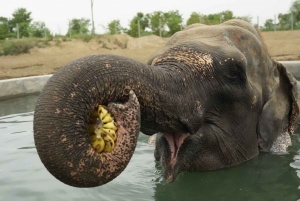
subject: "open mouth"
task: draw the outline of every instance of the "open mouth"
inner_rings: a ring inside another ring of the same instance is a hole
[[[170,167],[171,165],[172,169],[176,163],[177,159],[177,155],[180,148],[185,139],[189,136],[190,136],[190,134],[176,133],[163,133],[164,136],[168,142],[170,147],[171,153]]]

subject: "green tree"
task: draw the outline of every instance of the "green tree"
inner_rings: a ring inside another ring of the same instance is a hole
[[[108,25],[109,33],[110,35],[117,34],[121,33],[123,29],[121,26],[120,21],[118,20],[115,20],[111,21]]]
[[[233,12],[228,10],[218,13],[214,14],[210,14],[206,16],[204,16],[204,20],[205,24],[208,24],[213,25],[221,23],[227,21],[231,19],[233,19]]]
[[[10,30],[10,26],[8,18],[2,17],[0,17],[0,40],[1,40],[12,37],[13,35]]]
[[[233,12],[229,10],[227,10],[222,12],[221,11],[220,15],[222,22],[230,20],[234,18],[233,16]]]
[[[300,20],[300,0],[295,0],[292,5],[290,9],[294,16],[294,21],[296,21],[298,23]]]
[[[130,22],[129,27],[130,27],[126,34],[128,34],[133,37],[137,37],[139,36],[139,32],[138,27],[140,24],[140,33],[141,35],[145,35],[146,33],[145,29],[149,26],[149,20],[142,12],[138,12],[133,18]]]
[[[273,20],[272,19],[268,19],[265,21],[264,28],[265,26],[265,30],[269,31],[273,29]]]
[[[88,29],[90,25],[90,19],[83,18],[79,19],[73,18],[75,19],[72,19],[69,23],[69,29],[67,35],[69,35],[71,30],[71,35],[74,35],[85,34],[89,33],[89,29]]]
[[[233,17],[236,19],[240,19],[250,23],[252,22],[252,16],[248,15],[246,16],[239,16]]]
[[[164,14],[164,18],[166,19],[166,24],[169,29],[168,36],[170,36],[177,32],[181,30],[182,26],[182,24],[183,20],[181,15],[178,10],[174,11],[170,11]]]
[[[291,29],[291,13],[284,14],[280,13],[278,16],[280,29],[285,30]],[[293,22],[294,24],[295,26],[295,22]]]
[[[196,23],[200,23],[200,16],[201,18],[200,14],[196,13],[197,12],[192,12],[186,23],[188,25],[195,24]]]
[[[40,38],[45,37],[45,33],[47,37],[48,36],[50,35],[50,30],[46,27],[44,22],[32,22],[29,27],[29,35],[32,37],[38,37]]]
[[[195,12],[192,13],[190,17],[187,21],[187,25],[190,25],[196,23],[200,23],[200,19],[201,19],[201,23],[212,25],[218,24],[229,20],[234,18],[233,13],[232,11],[228,10],[218,13],[206,15],[201,15]]]
[[[30,17],[31,13],[32,12],[28,12],[25,8],[20,8],[16,10],[15,10],[13,14],[12,13],[13,18],[9,21],[10,26],[11,24],[10,28],[15,30],[16,33],[17,29],[17,27],[18,25],[20,37],[28,37],[29,35],[28,28],[32,20]],[[12,29],[11,32],[13,31]]]
[[[166,31],[165,26],[167,21],[163,12],[159,11],[155,11],[155,12],[148,14],[146,14],[146,17],[149,19],[150,23],[150,28],[153,34],[160,36],[160,35],[162,36],[166,35]]]

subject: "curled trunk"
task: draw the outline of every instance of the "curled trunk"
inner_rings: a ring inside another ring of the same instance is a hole
[[[54,74],[45,87],[38,100],[34,116],[34,137],[37,150],[42,162],[51,174],[61,181],[69,185],[79,187],[90,187],[102,185],[117,177],[126,167],[135,149],[141,124],[142,130],[145,134],[152,134],[158,131],[171,130],[183,130],[188,126],[171,111],[180,106],[180,102],[173,99],[168,101],[166,93],[178,93],[177,100],[181,100],[181,92],[172,87],[177,78],[169,74],[163,73],[164,68],[154,68],[132,60],[121,57],[109,55],[93,56],[80,59],[64,67]],[[118,126],[116,147],[111,153],[96,153],[91,145],[87,131],[90,115],[99,104],[106,105],[114,116]],[[140,109],[143,114],[140,122]]]

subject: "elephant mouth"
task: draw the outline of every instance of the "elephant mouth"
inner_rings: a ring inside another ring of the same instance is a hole
[[[171,153],[170,163],[170,167],[173,169],[175,164],[176,164],[177,160],[177,155],[179,151],[181,146],[186,138],[190,136],[190,134],[182,133],[165,133],[163,134],[169,144],[170,149]]]

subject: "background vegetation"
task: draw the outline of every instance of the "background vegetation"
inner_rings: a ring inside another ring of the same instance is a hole
[[[166,12],[158,11],[147,13],[138,12],[130,21],[128,28],[124,28],[120,23],[119,19],[112,20],[107,26],[107,35],[120,34],[125,33],[133,37],[139,37],[153,34],[162,37],[169,37],[178,31],[189,25],[196,23],[201,23],[211,25],[218,24],[231,19],[241,19],[250,22],[252,21],[252,16],[235,16],[232,11],[228,10],[218,13],[210,14],[206,15],[196,12],[191,13],[188,19],[184,23],[182,16],[178,10]],[[47,45],[49,40],[54,39],[50,31],[46,26],[44,22],[34,21],[31,17],[31,13],[24,8],[17,8],[12,14],[12,18],[0,17],[0,55],[16,54],[28,52],[31,48],[36,46]],[[292,5],[289,13],[281,13],[276,16],[276,19],[267,19],[262,26],[255,24],[256,27],[263,31],[286,30],[300,29],[300,0],[295,0]],[[59,37],[66,37],[79,38],[87,42],[92,38],[91,22],[89,18],[71,19],[68,25],[69,29],[65,35]],[[16,40],[8,40],[10,39],[18,39]],[[41,38],[38,40],[35,38]]]

